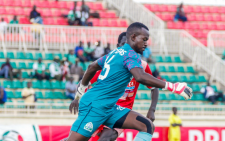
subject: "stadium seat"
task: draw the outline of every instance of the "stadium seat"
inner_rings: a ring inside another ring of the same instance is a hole
[[[16,88],[22,88],[21,82],[19,80],[15,80],[13,81],[12,82],[12,88],[18,89]]]
[[[6,88],[11,88],[12,86],[12,85],[11,81],[5,80],[3,82],[3,87]]]
[[[196,73],[193,67],[191,66],[187,66],[187,71],[185,72],[192,73]]]
[[[176,100],[175,94],[171,93],[169,94],[168,95],[167,100]]]
[[[172,60],[171,56],[165,56],[164,62],[171,63],[172,61]]]
[[[14,59],[15,57],[14,58],[14,53],[12,52],[7,52],[7,58]]]
[[[52,81],[51,84],[52,89],[60,89],[61,87],[60,86],[60,82],[58,81]]]
[[[201,75],[199,76],[198,77],[198,81],[201,82],[207,82],[206,78],[204,78],[206,77]]]
[[[13,69],[16,69],[17,67],[16,62],[10,62],[11,65]]]
[[[54,96],[52,91],[46,91],[45,93],[45,97],[43,98],[48,99],[54,99]]]
[[[29,53],[26,53],[26,59],[28,59],[33,60],[33,54],[31,52],[27,52]]]
[[[200,90],[200,88],[198,84],[192,84],[192,88],[193,92],[199,92]]]
[[[42,89],[51,89],[51,86],[49,81],[43,80],[42,82],[41,80]]]
[[[28,69],[33,69],[33,65],[34,63],[33,62],[29,62],[27,68]]]
[[[60,60],[63,58],[61,53],[54,53],[54,57],[57,56],[58,56]]]
[[[182,59],[181,61],[180,56],[174,56],[174,62],[178,63],[182,63]]]
[[[22,96],[21,91],[15,91],[15,98],[22,98]]]
[[[39,99],[43,99],[44,98],[42,92],[40,91],[36,91],[35,93],[37,98]]]
[[[35,52],[35,58],[36,60],[40,58],[44,59],[43,58],[42,53],[37,52],[36,54]]]
[[[6,92],[7,94],[7,98],[15,98],[15,96],[12,91],[8,91]],[[7,102],[8,102],[8,101],[7,100]]]
[[[218,92],[217,86],[215,85],[211,85],[211,87],[215,90],[213,91]]]
[[[29,78],[30,78],[28,74],[28,72],[24,71],[26,72],[22,72],[22,78],[28,79]]]
[[[161,100],[167,100],[166,95],[164,93],[160,93],[158,99]]]
[[[40,81],[33,81],[32,84],[33,88],[41,89],[42,87]]]
[[[159,66],[159,72],[167,72],[167,71],[165,66]]]
[[[5,58],[4,53],[2,52],[0,52],[0,58]]]
[[[175,67],[173,66],[168,66],[168,72],[176,72],[175,69]]]
[[[149,64],[149,66],[152,72],[154,72],[156,70],[156,66],[153,64]]]
[[[25,59],[25,56],[23,52],[17,52],[17,57],[15,58],[20,59]]]
[[[163,62],[163,60],[162,56],[155,56],[156,63],[157,62]]]
[[[161,77],[167,81],[171,81],[168,75],[161,75]]]
[[[182,66],[177,66],[177,72],[184,73],[185,71],[184,72],[184,67]]]
[[[61,85],[61,89],[65,89],[66,87],[66,82],[63,82],[62,80]]]
[[[25,62],[19,62],[18,69],[26,69],[26,65]]]
[[[178,76],[174,75],[172,75],[171,78],[171,82],[178,82],[179,81]]]
[[[53,54],[51,53],[45,53],[45,60],[53,60]]]
[[[47,108],[43,105],[39,105],[38,104],[37,109],[45,109]],[[44,101],[41,101],[39,100],[35,103],[40,104],[44,104]],[[37,93],[36,94],[37,96]]]
[[[190,77],[189,75],[189,82],[197,82],[197,79],[195,75],[191,75]]]
[[[58,91],[54,92],[55,99],[66,99],[66,96],[61,92],[56,92]]]
[[[203,94],[193,94],[193,100],[202,101],[206,100],[205,99]]]
[[[181,75],[180,77],[180,81],[183,82],[188,82],[187,76],[185,75]]]

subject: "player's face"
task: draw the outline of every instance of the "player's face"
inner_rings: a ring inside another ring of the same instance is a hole
[[[140,34],[135,37],[135,50],[138,54],[139,52],[141,55],[147,46],[147,42],[149,38],[149,31],[143,28],[142,28],[140,32]]]
[[[119,47],[123,46],[126,42],[126,36],[123,36],[119,44]]]

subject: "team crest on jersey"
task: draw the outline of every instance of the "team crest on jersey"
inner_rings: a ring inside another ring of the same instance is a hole
[[[93,126],[92,122],[88,122],[84,127],[84,129],[90,132],[92,132],[93,128]]]
[[[117,105],[117,110],[120,110],[121,111],[125,109],[124,107],[118,106]]]

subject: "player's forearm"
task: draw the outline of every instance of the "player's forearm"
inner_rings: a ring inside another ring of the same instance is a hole
[[[156,107],[158,100],[159,92],[158,88],[154,88],[156,89],[151,90],[151,99],[152,99],[150,108],[148,109],[155,112]]]
[[[102,69],[98,64],[96,60],[94,63],[93,61],[93,63],[89,65],[87,70],[84,74],[82,81],[82,85],[87,86],[92,78],[93,78],[97,71]]]

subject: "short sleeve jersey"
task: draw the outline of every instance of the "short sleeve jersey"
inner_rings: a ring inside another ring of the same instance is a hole
[[[110,110],[115,105],[118,100],[123,94],[126,88],[126,87],[132,78],[132,74],[130,72],[131,69],[136,67],[141,68],[143,69],[140,56],[127,44],[125,44],[125,45],[112,51],[108,54],[97,60],[98,64],[102,67],[102,70],[98,78],[97,84],[91,89],[87,91],[83,97],[82,97],[80,102],[87,105],[92,104],[93,107],[105,110]]]

